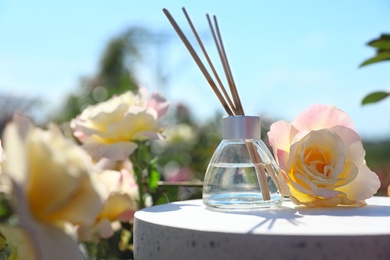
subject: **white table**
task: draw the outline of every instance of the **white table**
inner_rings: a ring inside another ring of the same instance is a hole
[[[135,235],[134,240],[135,260],[200,260],[205,259],[220,260],[238,259],[236,260],[275,259],[279,260],[324,259],[334,260],[339,259],[370,260],[381,259],[386,260],[390,259],[390,197],[373,197],[367,201],[367,206],[359,208],[344,207],[332,208],[313,208],[299,207],[286,200],[279,209],[230,213],[215,212],[206,209],[201,200],[183,201],[147,208],[135,213]]]

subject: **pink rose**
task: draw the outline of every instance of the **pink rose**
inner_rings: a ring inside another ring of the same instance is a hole
[[[381,186],[378,176],[368,168],[365,162],[365,151],[360,137],[354,129],[353,121],[349,115],[333,106],[313,105],[298,115],[291,123],[284,121],[279,121],[271,125],[268,135],[276,161],[280,168],[281,181],[288,189],[281,192],[289,195],[292,201],[297,204],[303,204],[309,207],[332,207],[340,204],[349,205],[365,205],[365,200],[373,196]]]

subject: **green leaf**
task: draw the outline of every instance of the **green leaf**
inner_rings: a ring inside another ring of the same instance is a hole
[[[390,60],[390,35],[388,34],[382,34],[379,38],[371,41],[366,45],[376,48],[376,54],[375,56],[364,61],[359,67],[361,67],[378,62]]]
[[[147,181],[150,191],[155,191],[158,186],[158,183],[160,179],[160,174],[155,163],[151,164],[150,164],[148,168],[149,173],[148,176]]]
[[[373,103],[380,101],[389,96],[390,94],[389,92],[379,91],[378,92],[374,92],[367,95],[362,101],[362,105]]]
[[[390,51],[385,51],[387,52],[381,52],[379,53],[375,56],[363,62],[359,67],[361,67],[374,63],[383,61],[390,60]]]
[[[13,209],[11,204],[11,200],[9,196],[9,194],[6,194],[2,192],[0,194],[0,222],[4,222],[9,220],[12,217],[13,213]]]
[[[379,39],[377,39],[373,40],[367,44],[370,46],[378,48],[378,49],[383,51],[384,50],[389,50],[390,52],[390,35],[384,34],[383,33]]]

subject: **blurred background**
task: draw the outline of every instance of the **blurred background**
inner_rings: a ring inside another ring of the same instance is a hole
[[[217,16],[228,57],[246,114],[262,116],[262,133],[265,140],[269,125],[278,120],[290,121],[302,110],[315,103],[332,104],[350,114],[354,120],[357,132],[362,136],[367,153],[367,164],[380,176],[383,186],[379,193],[383,195],[390,181],[390,99],[362,106],[361,101],[370,92],[390,89],[390,62],[379,63],[360,68],[361,62],[375,55],[375,50],[366,43],[390,31],[390,2],[386,0],[358,1],[346,0],[257,1],[253,0],[235,1],[178,1],[82,0],[54,1],[46,0],[18,1],[0,0],[0,129],[15,110],[19,110],[32,117],[37,124],[44,125],[51,120],[59,123],[67,130],[69,120],[78,115],[86,106],[105,100],[113,95],[144,86],[153,91],[161,92],[171,103],[169,114],[165,121],[170,135],[170,146],[156,146],[165,180],[177,181],[201,180],[210,157],[220,140],[218,120],[226,114],[208,84],[162,11],[167,8],[193,44],[197,46],[181,9],[186,8],[215,64],[220,63],[208,26],[205,13]],[[189,189],[180,193],[183,198],[191,197],[195,191]],[[223,75],[221,68],[217,70]]]

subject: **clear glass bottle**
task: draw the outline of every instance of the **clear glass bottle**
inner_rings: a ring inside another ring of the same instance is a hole
[[[203,188],[203,202],[209,209],[222,211],[247,210],[252,210],[277,207],[282,204],[283,198],[279,190],[279,183],[277,177],[277,166],[273,157],[267,147],[261,139],[260,130],[260,118],[256,116],[229,116],[222,119],[222,127],[223,139],[212,156],[205,174]]]

